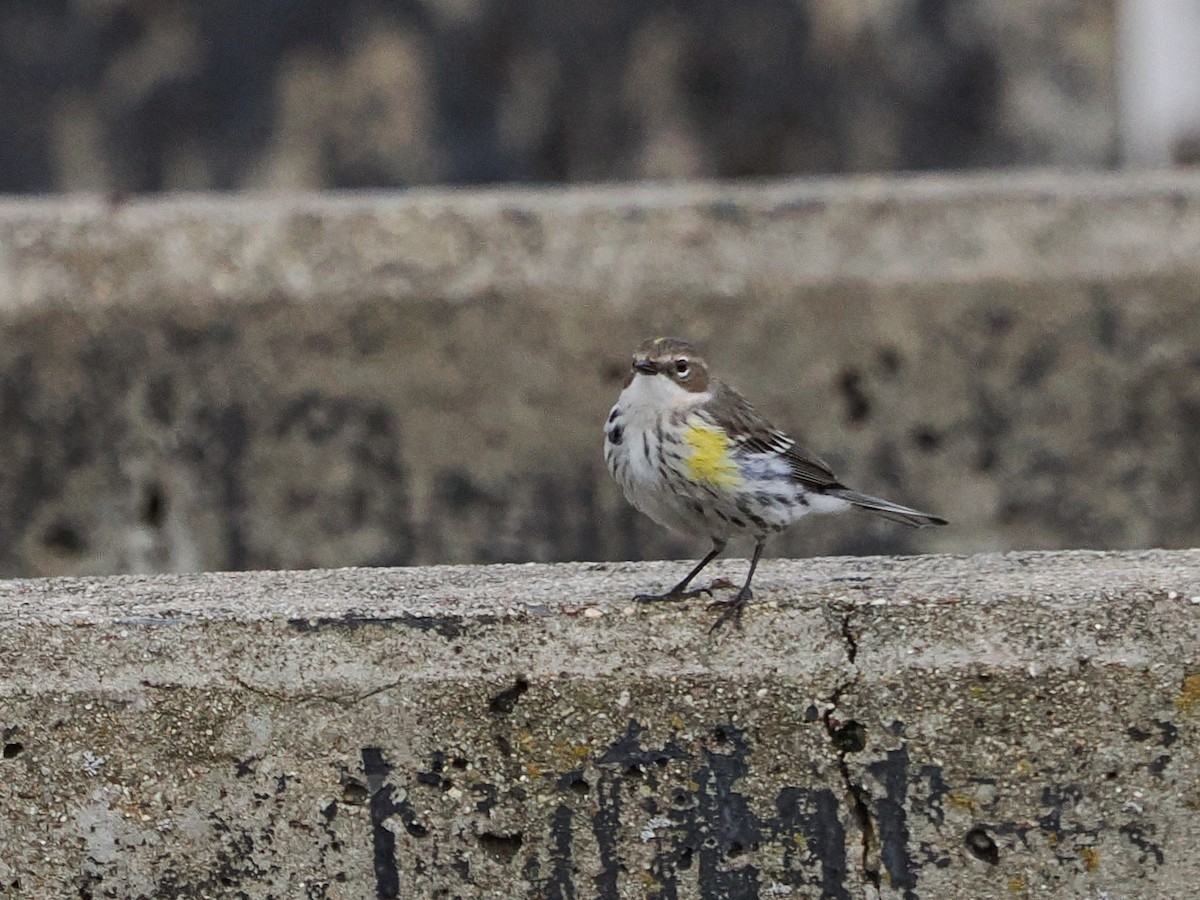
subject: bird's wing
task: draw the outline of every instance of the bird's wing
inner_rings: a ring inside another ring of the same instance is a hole
[[[715,390],[715,408],[720,411],[720,417],[729,420],[718,422],[741,447],[754,452],[779,454],[786,461],[795,480],[810,490],[821,491],[842,486],[828,465],[823,461],[797,445],[793,438],[773,426],[764,418],[738,393],[721,382]]]

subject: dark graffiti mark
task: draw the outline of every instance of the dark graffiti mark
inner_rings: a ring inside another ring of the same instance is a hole
[[[916,871],[908,851],[909,837],[905,807],[908,788],[908,753],[906,744],[897,749],[888,751],[886,759],[871,764],[868,769],[884,786],[885,796],[875,801],[875,812],[880,845],[880,854],[892,886],[902,890],[905,900],[916,900]]]
[[[452,787],[452,782],[444,776],[446,754],[440,751],[434,751],[432,757],[429,771],[416,771],[416,782],[421,785],[440,788],[446,790]]]
[[[776,801],[778,819],[774,831],[775,836],[785,836],[783,866],[788,871],[799,870],[808,856],[816,857],[821,869],[819,881],[806,880],[811,884],[819,885],[822,897],[828,900],[850,900],[851,896],[845,884],[847,875],[846,836],[840,817],[838,800],[829,789],[812,790],[790,787],[781,792]]]
[[[399,873],[396,857],[395,837],[386,826],[386,821],[397,809],[392,800],[392,787],[385,782],[392,768],[384,759],[380,748],[362,748],[361,756],[369,793],[374,852],[374,870],[376,878],[376,895],[381,900],[400,897]]]
[[[621,783],[608,772],[603,772],[598,783],[598,805],[592,819],[593,832],[598,846],[600,862],[600,870],[593,880],[599,899],[618,898],[618,880],[621,867],[617,849],[618,834],[621,812]]]
[[[1146,837],[1146,832],[1155,830],[1153,825],[1144,826],[1134,822],[1129,822],[1119,827],[1118,831],[1128,839],[1130,843],[1142,851],[1138,861],[1145,863],[1152,855],[1156,863],[1160,865],[1164,862],[1164,854],[1160,845]]]
[[[550,851],[551,865],[550,879],[544,889],[544,896],[549,900],[575,900],[576,894],[572,874],[572,820],[573,812],[570,806],[561,803],[556,809],[551,822],[550,832],[552,840],[552,846]]]
[[[994,867],[1017,840],[1030,850],[1030,832],[1046,834],[1063,864],[1078,865],[1079,856],[1063,838],[1097,837],[1098,831],[1072,819],[1084,791],[1076,784],[1046,786],[1041,797],[1045,815],[1034,821],[980,821],[942,840],[914,842],[909,815],[923,816],[941,832],[950,818],[943,804],[952,789],[939,765],[925,765],[913,773],[906,744],[865,765],[879,789],[846,782],[860,793],[846,796],[826,787],[783,786],[768,814],[758,814],[738,787],[757,764],[748,734],[732,724],[720,724],[682,748],[673,736],[648,741],[646,727],[631,719],[624,732],[582,768],[535,773],[538,788],[477,782],[463,787],[480,798],[466,803],[489,821],[525,822],[524,831],[476,831],[477,849],[524,880],[542,900],[572,900],[584,896],[615,900],[632,886],[648,900],[677,900],[694,892],[702,900],[735,900],[762,896],[774,887],[833,900],[850,900],[853,880],[886,882],[903,900],[917,900],[919,875],[928,865],[945,869],[966,853]],[[377,748],[364,748],[362,759],[373,832],[377,897],[400,897],[396,838],[388,826],[402,824],[409,835],[420,838],[430,833],[416,817],[406,794],[386,784],[394,771]],[[455,787],[455,769],[470,769],[468,759],[436,751],[427,769],[413,768],[409,783],[443,795]],[[1153,825],[1130,820],[1119,832],[1151,864],[1162,864],[1164,854]],[[852,871],[847,824],[858,811],[866,821],[868,846],[876,867]],[[553,800],[541,825],[506,815],[548,790]],[[590,825],[594,844],[587,840],[590,884],[579,886],[579,829]],[[413,859],[411,871],[419,884],[430,862]],[[451,866],[469,884],[469,869],[461,854]],[[979,793],[984,807],[995,805],[993,790]],[[323,813],[330,822],[338,812],[334,803]],[[995,786],[994,779],[971,778],[972,783]],[[505,816],[492,815],[503,805]]]
[[[590,793],[590,786],[584,777],[582,769],[574,769],[562,774],[556,781],[556,785],[560,790],[569,791],[577,795],[586,796]]]
[[[273,842],[273,833],[270,829],[253,831],[238,822],[231,823],[214,811],[206,816],[209,826],[219,842],[210,871],[206,875],[189,876],[169,867],[158,873],[153,898],[207,896],[250,896],[240,887],[255,885],[273,873],[274,867],[261,863],[259,858]],[[99,884],[100,876],[93,873],[84,877],[93,884]],[[81,890],[80,896],[94,896]],[[116,896],[106,890],[104,896]]]
[[[612,745],[599,760],[600,765],[613,764],[622,764],[626,766],[636,766],[663,765],[668,761],[674,759],[686,759],[689,755],[673,742],[668,742],[662,749],[647,749],[642,747],[640,738],[646,729],[631,718],[625,734]]]
[[[499,789],[495,784],[482,782],[471,786],[471,792],[481,795],[481,799],[476,803],[475,811],[484,815],[489,815],[499,802]]]
[[[785,788],[776,799],[777,815],[762,819],[754,813],[746,796],[736,790],[736,783],[749,773],[751,745],[744,731],[732,725],[720,725],[711,731],[689,776],[695,788],[672,790],[665,810],[651,797],[640,806],[654,824],[643,833],[643,840],[654,840],[657,850],[649,868],[650,883],[645,895],[652,900],[676,900],[680,894],[679,874],[697,866],[696,881],[703,900],[759,897],[764,889],[759,868],[748,860],[767,840],[783,845],[784,870],[776,876],[795,886],[819,886],[824,898],[848,900],[845,833],[836,796],[828,789]],[[598,898],[616,898],[621,864],[617,854],[618,832],[622,815],[622,790],[632,784],[655,786],[655,772],[675,760],[691,761],[694,757],[669,740],[660,748],[643,744],[644,728],[631,721],[625,734],[601,758],[602,773],[598,787],[598,808],[592,821],[601,856],[601,874],[594,880]]]
[[[1159,730],[1159,739],[1155,742],[1165,748],[1174,744],[1178,737],[1178,728],[1168,721],[1156,721],[1155,724]],[[1132,725],[1126,731],[1127,736],[1132,740],[1138,742],[1143,742],[1153,737],[1153,732]]]
[[[1084,793],[1081,787],[1075,783],[1062,786],[1057,785],[1045,787],[1042,792],[1041,804],[1049,808],[1049,812],[1038,819],[1038,828],[1053,839],[1053,845],[1057,847],[1066,847],[1064,837],[1068,836],[1093,838],[1093,843],[1099,833],[1098,828],[1087,828],[1080,823],[1075,823],[1069,826],[1063,824],[1062,820],[1064,812],[1075,807],[1083,799]],[[1056,853],[1059,860],[1065,862],[1074,862],[1075,854],[1068,852]]]
[[[1172,760],[1171,756],[1167,754],[1161,754],[1145,766],[1148,772],[1152,775],[1158,778],[1162,778],[1166,768]]]
[[[500,715],[510,714],[515,708],[518,701],[529,690],[529,681],[523,676],[518,676],[510,687],[496,694],[489,703],[489,710],[493,713]]]
[[[943,825],[945,816],[942,800],[950,790],[948,783],[944,780],[943,767],[936,765],[923,765],[919,771],[919,778],[928,782],[928,787],[925,802],[922,806],[924,814],[930,823],[939,828]]]
[[[729,753],[704,748],[704,763],[693,776],[698,784],[697,805],[688,817],[694,822],[693,833],[701,839],[699,853],[701,896],[707,898],[759,897],[759,871],[755,866],[727,867],[723,864],[749,850],[757,850],[762,840],[761,827],[745,796],[733,790],[734,783],[749,772],[747,759],[749,744],[743,731],[730,725],[713,729],[721,747],[729,745]]]

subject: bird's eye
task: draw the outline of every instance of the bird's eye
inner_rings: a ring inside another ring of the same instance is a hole
[[[677,373],[680,377],[687,378],[691,371],[689,361],[683,357],[675,361],[675,368]]]

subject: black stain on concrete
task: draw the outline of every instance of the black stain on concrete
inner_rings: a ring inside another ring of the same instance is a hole
[[[551,845],[549,850],[551,865],[550,878],[543,888],[543,896],[548,900],[575,900],[576,896],[572,866],[572,825],[573,809],[564,803],[556,808],[551,821],[550,828]]]
[[[753,855],[767,839],[781,840],[786,848],[784,877],[797,886],[819,883],[826,898],[848,900],[845,836],[835,795],[826,789],[785,788],[777,797],[777,815],[763,820],[753,812],[747,797],[736,789],[737,782],[749,773],[751,748],[746,732],[730,724],[714,727],[689,777],[696,789],[673,792],[668,809],[660,809],[652,802],[642,805],[642,812],[658,824],[648,832],[658,847],[650,871],[656,886],[647,896],[660,900],[674,900],[680,893],[679,873],[698,867],[696,878],[702,900],[759,897],[763,888],[759,867],[739,859]],[[640,785],[657,786],[657,773],[672,761],[694,762],[693,757],[669,740],[661,748],[643,743],[644,728],[632,720],[625,733],[600,758],[601,771],[592,828],[600,851],[601,871],[593,881],[598,898],[617,898],[618,875],[623,869],[617,849],[624,808],[624,790],[637,798]]]
[[[593,879],[596,895],[601,900],[618,897],[618,880],[622,867],[617,849],[622,807],[620,778],[605,770],[599,778],[597,807],[592,817],[592,830],[597,843],[600,865],[598,874]]]
[[[600,765],[618,764],[626,767],[635,766],[664,765],[668,760],[688,758],[688,754],[673,742],[668,742],[663,748],[647,748],[642,745],[641,736],[647,730],[641,724],[631,719],[624,735],[609,747],[599,760]]]
[[[493,713],[499,715],[506,715],[512,713],[520,699],[529,690],[529,681],[523,676],[518,676],[511,686],[493,696],[489,703],[489,710]]]
[[[477,484],[471,473],[460,469],[448,469],[438,474],[434,483],[434,495],[439,505],[454,515],[464,515],[479,508],[500,509],[504,504],[490,492]]]
[[[1174,744],[1178,738],[1178,728],[1168,721],[1156,721],[1154,724],[1159,732],[1158,738],[1155,743],[1165,748]],[[1136,742],[1145,742],[1154,736],[1154,731],[1143,729],[1137,726],[1131,726],[1126,731],[1127,737]]]
[[[1084,792],[1080,786],[1074,783],[1065,785],[1051,785],[1042,789],[1041,804],[1050,810],[1038,819],[1038,827],[1044,833],[1053,837],[1056,846],[1062,845],[1064,837],[1081,835],[1095,838],[1098,834],[1097,829],[1089,829],[1078,823],[1065,827],[1062,821],[1064,813],[1075,808],[1083,798]]]
[[[558,777],[556,784],[559,789],[581,796],[588,796],[591,791],[591,786],[584,777],[582,769],[576,769],[567,772]]]
[[[231,823],[216,813],[210,813],[207,818],[209,827],[217,839],[218,848],[214,853],[212,870],[201,876],[188,877],[168,865],[158,870],[154,893],[150,895],[157,900],[182,897],[225,896],[250,896],[241,888],[263,882],[273,874],[273,867],[264,865],[258,861],[257,854],[268,852],[274,840],[274,832],[268,828],[253,832],[237,822]],[[117,896],[106,892],[104,896]]]
[[[1168,765],[1172,762],[1172,757],[1166,753],[1158,756],[1153,760],[1144,766],[1150,774],[1157,778],[1162,778]]]
[[[773,829],[776,835],[792,836],[792,840],[784,842],[785,851],[783,862],[786,871],[802,871],[809,855],[815,857],[821,869],[819,883],[822,897],[828,900],[851,900],[851,895],[846,886],[848,867],[846,852],[846,833],[841,821],[839,804],[833,792],[827,789],[812,790],[789,786],[780,792],[776,800],[777,819]],[[795,883],[798,887],[807,881],[798,879]],[[803,844],[795,840],[796,836],[803,838]]]
[[[234,570],[247,568],[251,559],[242,521],[247,498],[243,483],[242,463],[251,443],[251,418],[242,404],[234,402],[220,407],[202,407],[196,411],[189,432],[180,440],[180,452],[185,460],[196,467],[212,489],[212,499],[224,515],[222,565]]]
[[[385,782],[392,768],[384,759],[381,749],[368,746],[360,751],[369,794],[373,844],[373,863],[376,880],[376,896],[382,900],[400,897],[400,881],[396,855],[395,835],[386,827],[386,820],[398,810],[392,800],[392,787]]]
[[[1052,340],[1047,339],[1027,351],[1017,363],[1016,384],[1023,389],[1036,389],[1053,370],[1057,367],[1062,350],[1061,345]]]
[[[762,840],[761,824],[751,810],[747,798],[734,789],[735,782],[749,772],[748,756],[750,748],[744,731],[729,724],[718,729],[729,752],[716,752],[709,747],[703,750],[704,764],[692,775],[698,785],[696,808],[683,814],[692,821],[691,836],[699,842],[699,872],[702,898],[724,898],[759,897],[759,869],[752,865],[737,866],[733,861],[744,852],[757,850]]]
[[[927,783],[925,802],[919,806],[928,820],[936,827],[940,828],[944,821],[945,815],[942,800],[950,791],[950,787],[944,777],[943,767],[939,765],[923,765],[919,771],[919,778]]]
[[[839,376],[838,386],[843,400],[845,420],[851,424],[857,424],[865,422],[869,417],[871,410],[871,403],[863,388],[863,376],[859,370],[852,368],[846,368]]]
[[[163,527],[167,513],[167,496],[162,486],[156,482],[151,482],[144,488],[142,498],[138,507],[138,519],[149,528],[158,530]]]
[[[834,718],[834,712],[839,706],[841,696],[847,686],[843,685],[835,689],[828,699],[828,706],[821,719],[827,734],[837,750],[836,764],[849,806],[849,811],[859,829],[859,866],[862,876],[878,891],[881,885],[881,875],[870,859],[871,848],[876,838],[876,827],[870,811],[868,791],[852,776],[847,759],[847,751],[838,747],[837,740],[840,723]],[[848,660],[853,663],[857,655],[857,643],[851,623],[851,615],[844,615],[842,621],[842,632],[846,643]]]
[[[897,749],[888,751],[886,759],[871,764],[867,769],[883,784],[885,796],[874,801],[876,825],[880,843],[880,855],[893,888],[901,890],[904,900],[918,900],[915,891],[917,879],[916,871],[908,849],[909,843],[906,808],[909,758],[906,744]]]
[[[464,617],[455,615],[433,616],[421,616],[410,614],[404,614],[398,618],[398,622],[408,627],[423,631],[431,631],[444,638],[453,639],[461,637],[464,632]],[[498,621],[498,617],[484,616],[471,620],[477,624],[490,624]]]
[[[79,557],[87,552],[89,543],[80,526],[66,518],[59,518],[48,526],[42,534],[41,543],[46,549],[57,555],[65,557]]]
[[[434,633],[448,639],[458,638],[465,632],[464,617],[455,615],[435,616],[420,616],[408,613],[393,617],[367,616],[351,611],[336,617],[298,618],[288,619],[288,626],[299,633],[310,633],[331,628],[336,629],[355,630],[365,627],[375,627],[390,628],[398,625]],[[483,616],[472,619],[473,623],[485,625],[499,621],[498,617]]]
[[[1164,862],[1164,853],[1160,844],[1152,840],[1147,836],[1147,832],[1153,832],[1154,826],[1130,821],[1120,826],[1117,830],[1132,844],[1140,851],[1139,862],[1146,863],[1153,857],[1155,864],[1160,865]]]
[[[719,724],[698,740],[698,749],[685,750],[671,738],[648,742],[646,726],[630,719],[624,733],[592,759],[599,772],[591,785],[580,768],[538,776],[560,793],[541,829],[477,832],[478,847],[498,863],[518,869],[541,897],[563,899],[585,896],[615,900],[623,883],[636,875],[621,856],[632,830],[653,847],[648,869],[642,871],[648,900],[676,900],[694,885],[701,900],[760,897],[768,884],[755,853],[768,844],[778,853],[769,881],[833,900],[850,900],[854,881],[887,882],[904,900],[916,900],[918,876],[925,865],[946,868],[955,860],[937,840],[913,845],[907,816],[922,815],[939,830],[946,820],[942,802],[951,789],[940,766],[926,765],[913,774],[906,744],[867,766],[883,794],[874,798],[864,788],[856,799],[871,830],[867,842],[878,850],[884,876],[867,869],[852,874],[847,842],[845,801],[834,790],[790,785],[778,790],[771,813],[759,815],[737,785],[756,766],[748,733],[731,724]],[[1055,837],[1061,861],[1076,864],[1078,854],[1061,839],[1070,836],[1095,838],[1098,832],[1076,823],[1064,828],[1063,815],[1083,798],[1077,785],[1046,787],[1041,801],[1049,810],[1036,823],[978,822],[958,837],[944,836],[981,861],[998,866],[1003,852],[998,836],[1017,835],[1026,846],[1031,828]],[[375,836],[376,876],[384,892],[399,882],[395,840],[384,824],[395,815],[413,837],[429,834],[406,802],[396,802],[385,782],[391,770],[377,749],[362,751]],[[481,796],[475,811],[490,820],[498,808],[524,807],[532,795],[523,789],[476,782],[470,789]],[[1152,825],[1131,820],[1119,832],[1151,863],[1162,863],[1163,854]],[[589,885],[582,889],[576,865],[578,826],[588,822],[596,854]],[[435,752],[428,770],[415,772],[416,784],[445,791],[451,773],[451,755]]]
[[[475,811],[488,817],[499,802],[500,798],[498,785],[486,782],[481,782],[471,786],[471,792],[480,795],[480,799],[476,802]]]
[[[446,774],[446,754],[440,751],[435,751],[432,756],[430,767],[428,771],[417,771],[416,776],[417,784],[425,786],[438,788],[443,791],[453,788],[453,782]]]

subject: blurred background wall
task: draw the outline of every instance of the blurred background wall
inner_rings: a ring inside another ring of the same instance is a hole
[[[382,0],[183,3],[172,0],[7,0],[0,9],[0,189],[7,192],[371,188],[437,183],[560,182],[650,178],[743,177],[1034,165],[1109,166],[1118,158],[1114,50],[1116,16],[1112,0],[843,0],[616,0],[601,4],[576,0]]]
[[[944,513],[955,525],[931,535],[853,516],[801,525],[771,548],[789,554],[1195,545],[1200,534],[1200,370],[1194,299],[1200,291],[1200,181],[1184,170],[1168,177],[1120,175],[1120,167],[1185,164],[1196,159],[1195,16],[1172,0],[852,0],[740,0],[729,2],[510,0],[212,3],[11,0],[0,5],[0,190],[16,196],[0,202],[0,575],[687,556],[702,548],[664,534],[626,505],[600,461],[600,428],[637,340],[668,332],[701,340],[718,369],[861,487]]]

